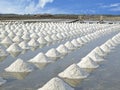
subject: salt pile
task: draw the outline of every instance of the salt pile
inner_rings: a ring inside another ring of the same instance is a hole
[[[82,69],[77,65],[75,64],[70,65],[67,69],[66,69],[58,75],[59,77],[64,79],[66,82],[72,86],[74,86],[74,87],[78,85],[81,81],[81,79],[82,81],[85,77],[86,79],[89,74]]]
[[[52,43],[53,41],[51,37],[50,36],[46,36],[45,39],[48,43]]]
[[[46,56],[42,53],[39,53],[39,54],[35,56],[35,57],[30,60],[29,61],[29,62],[39,65],[40,68],[44,67],[48,64],[54,62],[52,61]]]
[[[81,47],[81,46],[76,39],[74,39],[70,42],[76,47]]]
[[[29,34],[25,34],[21,37],[26,41],[29,41],[30,39],[30,38]]]
[[[82,38],[81,36],[81,40],[82,40],[86,43],[89,41],[83,36]]]
[[[13,43],[11,39],[8,37],[7,37],[3,39],[1,43],[2,44],[6,47],[8,47]]]
[[[39,44],[35,39],[31,39],[28,43],[29,46],[36,49],[38,46],[39,48]]]
[[[100,66],[89,57],[87,56],[83,58],[82,59],[77,65],[81,68],[89,69],[90,68],[98,68]]]
[[[60,53],[62,54],[60,55],[65,55],[69,52],[67,48],[62,44],[60,45],[55,49]]]
[[[95,51],[91,51],[87,56],[91,58],[93,61],[98,62],[104,61],[104,59],[101,59],[103,58],[99,56]]]
[[[103,57],[106,55],[104,51],[99,47],[97,47],[94,49],[92,50],[100,56]]]
[[[63,81],[60,79],[56,77],[54,78],[53,78],[49,81],[41,88],[37,89],[40,90],[75,90]]]
[[[75,46],[69,41],[67,41],[64,45],[70,50],[74,50],[75,48]]]
[[[27,50],[30,49],[30,48],[27,43],[27,42],[24,41],[19,44],[19,45],[23,50]]]
[[[7,53],[8,51],[11,55],[15,56],[19,55],[22,51],[22,49],[15,43],[12,44],[12,45],[7,48]]]
[[[39,45],[46,45],[47,43],[47,42],[43,37],[39,37],[37,41],[41,44]]]
[[[19,43],[24,40],[19,36],[15,36],[13,40],[13,42],[18,43]]]
[[[0,62],[4,60],[8,55],[8,53],[0,47]]]
[[[10,66],[5,69],[5,71],[10,72],[32,72],[33,70],[33,68],[28,64],[21,59],[17,59],[17,60],[10,65]]]
[[[85,44],[85,43],[81,38],[77,38],[78,43],[81,45]]]
[[[111,48],[106,45],[106,44],[102,44],[100,47],[105,53],[109,53],[111,50],[109,49]]]
[[[5,81],[1,76],[0,78],[0,86],[6,83],[6,79]]]
[[[53,48],[49,50],[48,51],[45,55],[48,57],[49,57],[54,60],[58,60],[56,59],[60,58],[61,54],[55,49]]]

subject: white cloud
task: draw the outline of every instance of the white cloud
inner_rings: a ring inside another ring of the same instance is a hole
[[[110,11],[120,11],[120,3],[113,3],[111,4],[106,5],[104,4],[99,4],[100,8],[103,8]]]
[[[39,0],[39,4],[38,2],[37,7],[39,7],[44,8],[47,3],[52,3],[54,1],[52,0]]]
[[[29,14],[27,13],[31,14],[41,11],[42,12],[45,7],[47,3],[51,3],[55,0],[38,0],[38,2],[37,4],[35,0],[11,0],[13,1],[9,0],[0,0],[0,13],[13,13],[22,14],[26,13]],[[46,12],[50,11],[52,10],[46,10]]]

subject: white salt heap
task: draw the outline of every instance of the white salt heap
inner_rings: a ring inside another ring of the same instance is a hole
[[[29,46],[34,47],[35,47],[35,48],[39,46],[38,40],[37,42],[35,39],[31,39],[28,43]]]
[[[51,59],[58,60],[56,59],[60,58],[61,55],[60,54],[56,49],[53,48],[49,50],[48,51],[45,55],[48,57],[53,58]]]
[[[37,64],[39,64],[39,67],[41,64],[41,67],[46,66],[48,64],[54,62],[50,60],[45,54],[41,53],[40,53],[33,58],[29,60],[29,62]]]
[[[17,59],[17,60],[10,65],[10,66],[5,69],[5,71],[10,72],[32,72],[33,71],[33,67],[32,67],[21,59]]]
[[[18,43],[22,42],[24,40],[19,36],[15,36],[13,40],[13,42]]]
[[[87,68],[85,69],[92,68],[96,68],[100,66],[89,57],[87,56],[83,58],[82,59],[77,65],[81,68]]]
[[[23,50],[27,50],[30,49],[30,48],[27,43],[27,42],[24,41],[19,44],[19,45]]]
[[[13,54],[19,54],[23,51],[22,50],[16,43],[13,43],[12,45],[8,47],[6,51]]]
[[[76,47],[80,47],[81,46],[76,39],[74,39],[70,42]]]
[[[49,81],[41,88],[37,89],[40,90],[75,90],[67,84],[62,80],[56,77],[54,78],[53,78]]]
[[[24,34],[22,37],[25,41],[29,41],[30,40],[30,36],[28,34]]]
[[[106,44],[102,44],[100,47],[105,53],[109,53],[111,51],[110,46],[109,48]]]
[[[99,47],[97,47],[94,49],[92,50],[100,56],[103,57],[106,55],[104,51]]]
[[[46,35],[45,40],[49,43],[53,42],[52,38],[49,36],[47,36]]]
[[[65,55],[69,52],[67,48],[62,44],[60,45],[56,48],[57,51],[63,55]]]
[[[87,77],[88,75],[88,73],[82,70],[78,65],[74,64],[71,65],[66,69],[58,75],[58,76],[62,78],[73,79],[83,79]]]
[[[93,61],[98,62],[104,61],[104,59],[102,59],[102,57],[98,55],[95,51],[91,51],[87,56],[91,58]]]
[[[6,47],[10,46],[13,42],[12,41],[9,37],[7,37],[3,39],[1,43],[2,44],[6,46]]]
[[[81,45],[85,44],[85,43],[81,38],[77,38],[78,43]]]
[[[0,86],[6,83],[6,79],[5,81],[1,76],[0,78]]]
[[[37,41],[42,45],[48,44],[47,43],[47,42],[43,37],[39,37]]]
[[[67,41],[64,45],[70,50],[74,50],[75,48],[75,46],[69,41]]]

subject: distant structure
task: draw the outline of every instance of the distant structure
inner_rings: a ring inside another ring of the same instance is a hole
[[[104,23],[104,20],[102,14],[100,17],[99,23]]]
[[[84,23],[84,20],[82,15],[78,16],[78,18],[79,22],[80,20],[80,23]]]

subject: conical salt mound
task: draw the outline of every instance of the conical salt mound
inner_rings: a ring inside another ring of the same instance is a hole
[[[45,40],[49,43],[53,42],[52,38],[49,36],[47,36],[46,35]]]
[[[35,57],[28,61],[29,62],[34,63],[37,67],[41,69],[42,68],[49,64],[50,63],[54,62],[50,60],[47,56],[42,53],[39,53],[39,54],[35,56]]]
[[[69,50],[75,50],[75,46],[69,41],[64,44]]]
[[[19,36],[15,36],[13,40],[13,42],[18,43],[22,42],[24,40]]]
[[[33,68],[28,64],[21,59],[17,59],[17,60],[10,65],[10,66],[5,69],[5,71],[10,72],[29,72],[33,71]]]
[[[102,59],[102,57],[98,55],[95,51],[91,51],[87,56],[91,58],[93,61],[98,62],[104,61],[104,59]]]
[[[47,43],[47,42],[43,37],[39,37],[39,39],[37,41],[42,45],[48,44]]]
[[[74,39],[70,42],[76,47],[81,47],[81,46],[76,39]]]
[[[105,43],[108,43],[112,46],[114,47],[117,46],[112,39],[110,39]]]
[[[57,36],[53,34],[51,37],[54,41],[55,41],[59,40]]]
[[[85,44],[85,43],[81,38],[77,38],[78,43],[81,45]]]
[[[1,44],[5,45],[5,47],[9,47],[13,42],[12,41],[9,37],[6,37],[6,38],[2,40]]]
[[[8,55],[9,54],[0,47],[0,62],[4,60]]]
[[[19,55],[22,51],[22,49],[15,43],[14,43],[10,46],[9,47],[7,50],[7,53],[8,51],[11,55],[15,56]]]
[[[83,36],[82,38],[81,36],[81,40],[82,40],[86,43],[89,41]]]
[[[87,56],[83,58],[82,59],[77,65],[81,68],[85,68],[87,69],[92,68],[96,68],[100,66],[89,57]]]
[[[31,34],[30,37],[34,39],[38,39],[40,37],[35,33]]]
[[[74,64],[71,65],[65,70],[58,75],[59,77],[63,78],[76,79],[82,79],[87,77],[88,75],[88,73],[82,70],[78,65]]]
[[[25,41],[29,41],[30,40],[30,36],[28,34],[24,34],[22,37]]]
[[[109,49],[111,48],[109,47],[105,44],[101,45],[100,47],[104,52],[108,53],[112,50]]]
[[[58,75],[60,78],[61,78],[70,85],[74,87],[75,87],[80,84],[80,82],[84,79],[88,77],[86,76],[90,75],[82,69],[77,65],[75,64],[70,65],[66,70],[65,70]]]
[[[111,41],[113,40],[109,40],[106,42],[105,43],[110,49],[114,49],[115,48],[115,44]]]
[[[99,47],[97,47],[94,49],[92,50],[100,56],[103,57],[106,55],[104,51]]]
[[[31,39],[28,43],[29,46],[34,47],[35,47],[35,48],[39,46],[39,44],[35,39]]]
[[[69,52],[67,48],[66,48],[63,44],[59,46],[56,50],[63,55],[65,55]]]
[[[60,58],[61,55],[60,54],[56,49],[53,48],[51,49],[45,54],[46,56],[52,58],[50,59],[57,60],[59,58]]]
[[[60,79],[56,77],[54,78],[53,78],[49,81],[41,88],[37,89],[40,90],[75,90],[63,81]]]
[[[5,81],[1,76],[0,78],[0,86],[6,83],[6,79]]]
[[[27,43],[27,42],[24,41],[19,44],[19,45],[23,50],[27,50],[30,49],[30,48]]]

